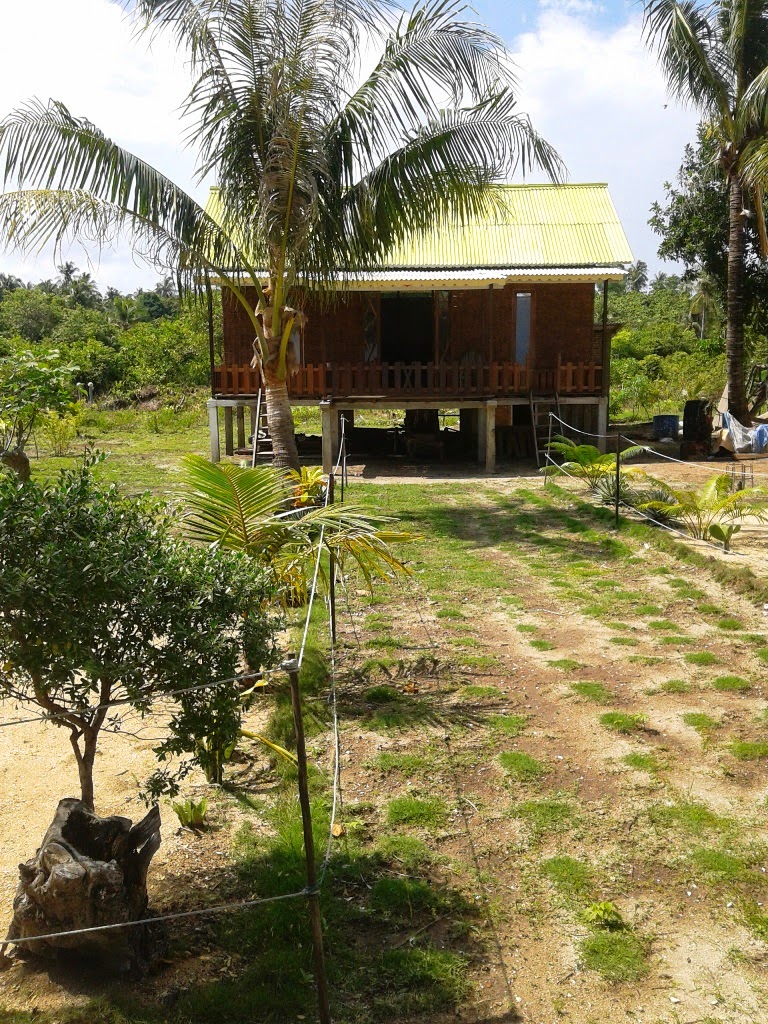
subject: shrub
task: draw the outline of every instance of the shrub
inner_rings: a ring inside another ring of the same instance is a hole
[[[144,712],[163,694],[172,706],[168,736],[155,750],[162,762],[174,755],[190,754],[173,774],[167,766],[155,774],[149,788],[153,796],[178,790],[178,779],[198,763],[211,781],[221,781],[224,761],[239,735],[241,708],[238,692],[232,686],[206,687],[215,680],[237,674],[243,653],[254,666],[271,662],[276,624],[263,610],[271,592],[265,580],[243,556],[191,547],[174,537],[166,513],[146,499],[130,500],[93,478],[91,458],[78,469],[63,471],[55,482],[19,484],[10,474],[0,480],[0,697],[38,708],[56,725],[70,730],[84,802],[93,808],[93,768],[100,730],[120,709],[105,707],[118,699],[122,708]],[[173,697],[171,692],[196,686],[205,687]]]

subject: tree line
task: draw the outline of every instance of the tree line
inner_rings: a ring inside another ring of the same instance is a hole
[[[69,262],[59,265],[57,278],[28,285],[15,276],[0,273],[0,359],[11,359],[26,351],[45,357],[55,350],[62,364],[76,368],[77,383],[93,386],[94,393],[137,398],[145,388],[192,389],[209,383],[208,329],[206,312],[197,304],[180,298],[171,277],[163,278],[154,289],[140,289],[128,295],[110,287],[102,295],[91,275]],[[216,329],[220,339],[220,314],[217,302]]]

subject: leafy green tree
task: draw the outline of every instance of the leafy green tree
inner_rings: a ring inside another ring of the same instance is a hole
[[[38,343],[50,337],[64,315],[64,305],[62,299],[56,293],[47,293],[38,287],[29,289],[15,289],[4,295],[0,309],[0,327],[5,335],[20,337],[28,343]]]
[[[45,413],[63,411],[74,397],[72,382],[75,367],[62,364],[55,350],[40,358],[27,351],[22,351],[0,360],[0,462],[12,469],[22,481],[29,481],[30,467],[25,447],[40,416]]]
[[[130,6],[151,31],[168,31],[187,56],[193,85],[182,107],[198,152],[200,177],[215,176],[219,182],[217,218],[213,220],[173,182],[57,103],[30,103],[7,116],[0,126],[5,186],[18,189],[0,196],[0,235],[26,250],[61,241],[70,235],[106,240],[122,229],[157,266],[178,274],[182,287],[196,287],[207,274],[220,279],[244,306],[254,332],[255,365],[261,366],[276,464],[298,466],[287,380],[294,367],[292,337],[304,320],[298,306],[304,289],[336,290],[345,271],[373,267],[397,243],[446,216],[460,220],[488,208],[491,185],[536,165],[552,178],[561,173],[560,159],[517,108],[512,62],[500,39],[470,19],[461,0],[419,0],[393,24],[387,0],[286,0],[276,7],[267,0],[138,0]],[[361,39],[384,45],[370,75],[358,85]],[[244,282],[258,294],[258,311],[251,309]]]
[[[768,167],[768,0],[716,0],[708,5],[692,0],[645,0],[645,34],[649,45],[657,54],[672,96],[701,110],[719,169],[728,188],[727,322],[726,335],[729,410],[739,421],[749,422],[744,369],[744,284],[746,260],[746,222],[753,207],[764,255],[768,249],[761,185]]]
[[[271,664],[276,623],[265,609],[272,592],[263,574],[242,554],[192,547],[174,537],[169,519],[146,499],[128,499],[94,478],[90,461],[79,469],[64,471],[54,483],[18,485],[10,475],[0,480],[0,696],[41,712],[49,721],[69,731],[84,804],[94,807],[94,762],[102,729],[118,729],[124,712],[143,715],[160,699],[171,709],[168,736],[155,750],[162,763],[175,754],[189,753],[211,779],[219,782],[225,757],[239,737],[242,706],[237,686],[206,687],[208,683],[237,674],[244,652],[252,665]],[[191,769],[193,762],[185,759],[178,769],[160,768],[149,785],[151,794],[177,790],[179,777]],[[196,687],[203,688],[177,695],[174,691]]]

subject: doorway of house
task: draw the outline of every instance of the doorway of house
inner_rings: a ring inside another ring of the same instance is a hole
[[[428,363],[434,360],[434,306],[432,293],[405,294],[401,293],[390,293],[381,296],[381,361],[385,363],[401,362],[408,363]]]

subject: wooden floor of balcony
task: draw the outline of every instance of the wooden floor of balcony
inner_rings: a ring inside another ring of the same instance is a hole
[[[290,396],[297,400],[346,399],[356,398],[392,400],[483,398],[521,398],[529,395],[592,396],[599,398],[603,392],[603,368],[593,363],[561,363],[551,368],[532,367],[505,362],[471,366],[452,361],[440,364],[410,363],[360,363],[306,364],[289,381]],[[213,369],[213,391],[221,397],[257,395],[259,389],[259,374],[249,366],[221,365]]]

